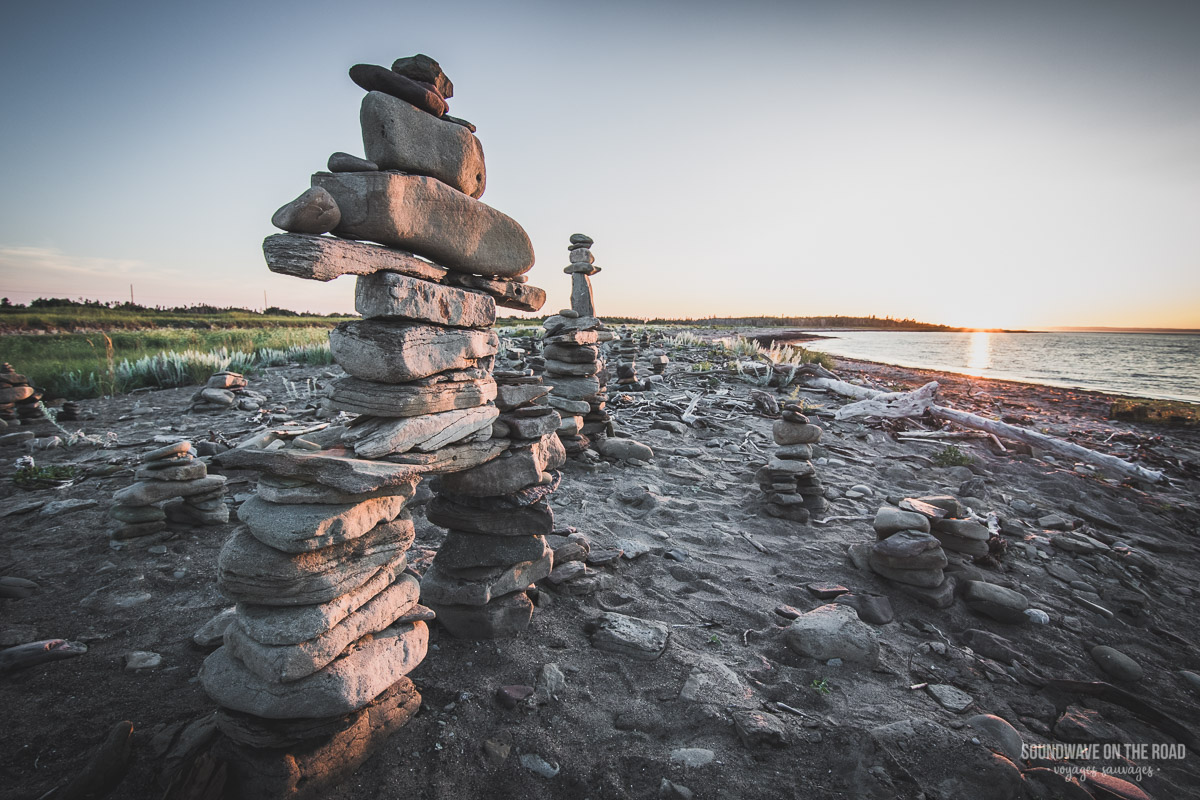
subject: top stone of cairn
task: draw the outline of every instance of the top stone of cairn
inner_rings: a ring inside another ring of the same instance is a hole
[[[430,84],[444,98],[451,98],[453,94],[453,84],[445,74],[437,61],[424,54],[417,55],[396,59],[392,65],[392,71],[404,77],[420,82]]]

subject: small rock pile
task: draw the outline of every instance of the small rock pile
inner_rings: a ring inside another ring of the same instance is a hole
[[[229,371],[222,371],[213,374],[202,389],[192,396],[189,412],[221,412],[236,405],[243,410],[256,410],[260,405],[264,396],[248,391],[248,380],[241,374]]]
[[[0,421],[5,423],[30,424],[45,417],[38,405],[42,398],[42,393],[31,385],[25,376],[17,373],[8,362],[0,366]]]
[[[671,362],[665,350],[661,348],[656,348],[653,352],[649,360],[649,364],[652,374],[657,375],[664,375],[667,365]]]
[[[614,354],[617,360],[616,372],[617,384],[623,391],[638,391],[642,389],[637,372],[637,360],[640,350],[634,331],[626,330],[623,336],[614,344]]]
[[[220,707],[218,755],[228,763],[235,798],[316,795],[363,762],[382,741],[415,713],[422,699],[406,675],[425,658],[432,610],[420,604],[421,582],[406,566],[414,529],[407,507],[422,474],[474,475],[448,491],[490,499],[531,484],[548,486],[562,458],[544,454],[559,422],[550,410],[526,410],[546,389],[507,394],[506,438],[493,438],[499,414],[493,368],[499,342],[493,326],[497,304],[535,312],[544,301],[544,292],[523,282],[534,256],[528,237],[515,221],[482,203],[485,163],[472,125],[444,114],[453,86],[435,61],[420,54],[385,67],[356,64],[350,78],[368,91],[359,113],[367,160],[335,152],[308,191],[276,212],[272,222],[289,232],[266,238],[263,252],[271,271],[321,281],[356,274],[355,306],[363,318],[341,324],[329,334],[333,358],[349,375],[332,382],[328,408],[356,416],[351,422],[295,436],[288,442],[256,440],[219,455],[222,464],[261,472],[257,493],[238,510],[242,523],[220,554],[219,588],[239,604],[222,646],[206,660],[200,681]],[[450,535],[443,563],[478,556],[474,542]],[[519,542],[535,541],[538,530],[521,505],[511,517],[524,524]],[[480,527],[505,521],[504,513],[475,512]],[[534,429],[549,430],[531,446],[515,438]],[[504,483],[504,491],[471,493],[490,479]],[[436,599],[440,585],[436,566],[424,577]],[[509,591],[524,590],[537,576],[535,570]],[[517,389],[527,384],[523,374],[508,381]],[[486,470],[503,453],[505,466]],[[518,542],[507,529],[501,544]],[[455,631],[452,607],[444,624]]]
[[[608,376],[604,361],[600,359],[599,344],[614,340],[615,334],[595,316],[594,302],[589,276],[600,271],[590,251],[593,240],[582,234],[572,234],[569,249],[571,264],[563,270],[572,276],[572,307],[546,319],[543,355],[546,380],[552,386],[549,403],[560,412],[562,420],[558,433],[568,454],[577,454],[587,449],[593,437],[603,437],[611,434],[611,419],[606,409]]]
[[[208,475],[206,463],[196,458],[191,442],[183,441],[151,451],[144,456],[134,475],[137,482],[114,493],[114,503],[109,510],[109,515],[118,525],[110,532],[113,540],[130,540],[153,534],[166,529],[168,521],[191,525],[221,525],[229,521],[229,510],[224,500],[226,478],[221,475]]]
[[[781,418],[773,424],[773,438],[778,447],[767,464],[758,470],[756,478],[767,499],[765,510],[769,516],[797,522],[808,522],[812,513],[822,513],[827,507],[823,485],[812,463],[813,445],[820,441],[823,429],[811,423],[799,405],[789,404],[783,407]]]
[[[80,419],[80,412],[81,408],[78,402],[72,401],[64,401],[55,419],[60,422],[77,421]]]

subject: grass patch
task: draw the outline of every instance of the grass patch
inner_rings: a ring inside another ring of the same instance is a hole
[[[214,372],[226,369],[250,373],[265,367],[292,363],[331,364],[327,334],[330,327],[284,328],[220,330],[148,330],[90,334],[0,335],[0,361],[9,362],[51,398],[81,399],[122,393],[145,387],[166,388],[200,383]]]
[[[23,488],[46,488],[74,479],[76,472],[76,467],[72,465],[55,465],[43,466],[27,465],[19,469],[13,476],[14,483]]]
[[[1174,427],[1194,427],[1200,424],[1200,405],[1179,401],[1175,401],[1131,398],[1115,400],[1109,412],[1109,419],[1156,424]]]
[[[966,466],[974,462],[971,455],[954,445],[948,445],[932,457],[933,465],[941,467]]]

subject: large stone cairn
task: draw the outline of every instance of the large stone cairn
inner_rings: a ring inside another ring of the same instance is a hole
[[[823,485],[811,461],[814,445],[821,439],[822,429],[810,423],[799,405],[789,404],[784,406],[781,418],[773,424],[773,438],[777,448],[767,464],[758,471],[756,478],[767,499],[765,510],[771,516],[797,522],[807,522],[812,514],[826,510],[827,503],[823,495]]]
[[[272,222],[288,232],[266,238],[263,252],[271,271],[325,282],[346,274],[357,275],[355,304],[363,318],[341,324],[329,334],[333,358],[348,374],[330,387],[329,410],[358,416],[350,422],[256,447],[245,444],[218,456],[224,466],[261,471],[257,494],[239,508],[241,522],[218,559],[218,586],[238,604],[221,647],[208,657],[201,673],[202,685],[219,706],[217,756],[226,762],[236,798],[314,796],[362,763],[387,735],[404,725],[421,704],[408,675],[425,657],[432,610],[420,604],[421,583],[406,565],[415,530],[406,506],[423,474],[446,474],[478,467],[505,453],[511,441],[490,436],[498,415],[493,365],[499,342],[493,326],[497,304],[536,312],[546,295],[521,277],[533,264],[532,245],[517,222],[478,201],[486,181],[482,150],[471,123],[445,115],[453,87],[435,61],[420,54],[385,67],[356,64],[350,78],[367,91],[359,114],[367,159],[335,152],[326,171],[312,175],[312,188],[274,214]],[[537,466],[553,469],[548,457]]]
[[[226,478],[222,475],[208,475],[205,462],[196,458],[191,442],[182,441],[153,450],[144,455],[134,475],[136,482],[114,493],[114,503],[109,510],[109,515],[117,524],[110,533],[113,540],[130,540],[160,532],[166,528],[168,521],[195,526],[223,525],[229,521],[229,510],[224,500]]]
[[[31,385],[25,376],[17,373],[9,363],[4,363],[0,368],[0,421],[6,423],[31,424],[45,417],[39,406],[43,394]]]
[[[587,449],[592,438],[607,436],[611,431],[611,419],[606,409],[608,372],[598,346],[615,338],[615,333],[596,317],[590,277],[600,271],[590,250],[593,240],[582,234],[572,234],[568,248],[570,263],[563,271],[572,277],[571,307],[547,318],[544,324],[545,332],[543,354],[546,379],[552,386],[549,403],[560,412],[562,423],[558,432],[567,454],[577,454]]]
[[[942,571],[949,565],[947,552],[969,557],[985,556],[989,551],[988,540],[991,534],[986,526],[967,518],[968,513],[956,497],[941,495],[902,499],[898,506],[885,505],[879,509],[873,523],[877,540],[871,547],[867,562],[872,571],[890,581],[914,598],[936,608],[944,608],[952,604],[955,593],[955,579]]]

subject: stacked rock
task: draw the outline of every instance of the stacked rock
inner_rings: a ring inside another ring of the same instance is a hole
[[[649,359],[649,365],[652,373],[656,375],[662,375],[665,371],[667,366],[670,362],[669,358],[665,350],[661,348],[656,348]]]
[[[637,359],[640,352],[640,348],[635,333],[627,329],[614,346],[614,352],[617,362],[616,371],[617,385],[626,391],[637,391],[642,388],[637,372]]]
[[[217,412],[225,410],[235,405],[238,401],[238,396],[246,391],[248,382],[244,376],[238,373],[227,371],[221,371],[212,375],[203,388],[193,395],[189,411],[196,412]]]
[[[118,523],[111,533],[113,540],[129,540],[156,533],[166,528],[167,520],[192,525],[219,525],[228,522],[229,512],[224,500],[225,476],[208,474],[206,464],[195,456],[191,442],[183,441],[151,451],[144,456],[134,476],[137,482],[114,493],[114,503],[109,510],[109,516]]]
[[[7,422],[16,421],[20,424],[30,424],[45,417],[39,405],[43,394],[31,385],[25,376],[17,373],[9,363],[4,363],[0,368],[0,420]]]
[[[571,308],[549,317],[544,323],[543,356],[546,379],[552,386],[549,403],[560,412],[562,422],[558,432],[567,453],[574,454],[587,449],[591,438],[611,434],[611,419],[606,409],[608,376],[604,361],[600,357],[599,345],[614,339],[615,335],[595,314],[590,276],[600,271],[590,250],[593,240],[582,234],[572,234],[568,248],[570,261],[564,272],[572,276]]]
[[[557,435],[559,416],[546,400],[550,389],[529,371],[496,371],[496,406],[501,412],[492,429],[492,436],[505,436],[510,446],[499,458],[477,467],[443,476],[435,488],[437,494],[426,509],[429,521],[449,530],[421,584],[423,601],[435,610],[442,626],[457,637],[475,639],[503,638],[520,634],[531,621],[533,605],[526,592],[532,584],[548,576],[553,566],[552,552],[543,538],[554,530],[554,516],[546,500],[560,483],[559,468],[567,456]]]
[[[883,506],[878,511],[873,524],[877,540],[872,546],[868,555],[868,565],[872,571],[900,586],[905,592],[927,604],[940,608],[951,605],[954,595],[954,579],[943,574],[948,560],[940,540],[930,533],[930,520],[944,515],[940,509],[920,500],[904,499],[899,507]]]
[[[59,412],[55,419],[60,422],[75,421],[79,421],[80,405],[74,401],[64,401]]]
[[[486,465],[506,451],[512,440],[491,437],[499,415],[493,367],[499,341],[493,329],[497,304],[536,312],[546,295],[521,277],[533,264],[532,245],[517,222],[478,201],[485,183],[482,150],[470,124],[444,115],[453,86],[433,59],[418,56],[397,60],[391,69],[363,64],[351,68],[351,79],[368,90],[359,114],[367,160],[336,152],[308,191],[276,213],[273,221],[290,233],[268,237],[263,250],[271,271],[326,282],[346,273],[358,276],[354,305],[363,318],[341,324],[329,334],[333,358],[349,375],[332,383],[329,408],[358,416],[348,424],[293,439],[291,447],[239,447],[219,455],[222,464],[264,472],[255,495],[238,510],[243,523],[223,549],[218,570],[221,590],[239,603],[223,647],[209,656],[200,678],[220,707],[221,754],[229,763],[236,797],[316,795],[359,764],[418,708],[421,699],[406,676],[425,656],[431,610],[419,604],[420,582],[405,572],[414,527],[406,507],[422,474],[444,474]],[[518,448],[498,472],[505,481],[524,475],[522,486],[540,481],[555,459],[542,456],[530,482]],[[529,414],[510,402],[510,436],[527,432],[526,421],[549,415]],[[536,579],[536,569],[514,591]],[[476,515],[503,521],[503,513]]]
[[[823,493],[823,484],[811,462],[813,447],[821,438],[822,429],[810,423],[799,405],[789,404],[783,407],[781,418],[773,426],[773,440],[779,446],[768,463],[759,470],[756,476],[760,487],[767,496],[766,513],[771,516],[798,522],[807,522],[812,514],[824,511],[827,506]]]

